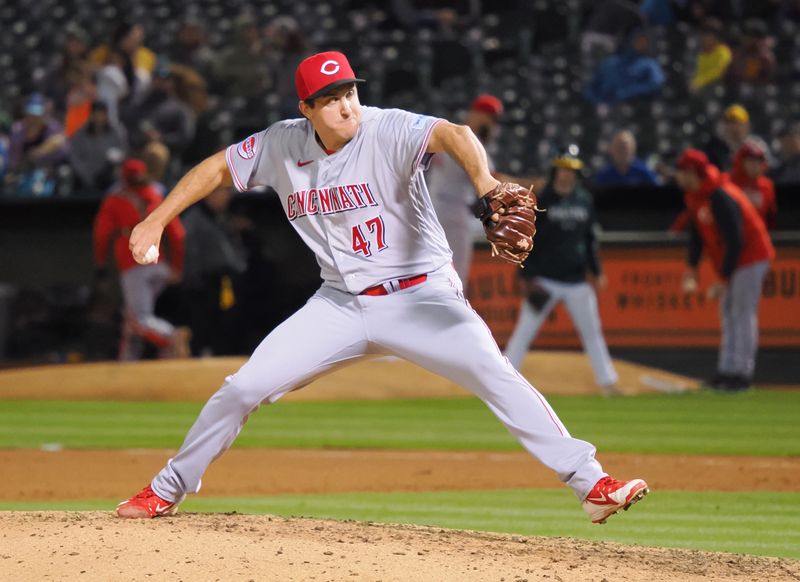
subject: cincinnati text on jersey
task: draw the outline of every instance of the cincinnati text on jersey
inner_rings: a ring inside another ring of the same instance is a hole
[[[287,198],[287,206],[286,211],[288,219],[292,221],[300,217],[319,214],[328,215],[378,205],[367,183],[361,183],[297,191],[290,194]]]

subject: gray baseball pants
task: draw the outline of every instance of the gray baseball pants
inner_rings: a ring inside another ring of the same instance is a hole
[[[761,296],[763,281],[769,269],[769,261],[762,261],[736,269],[730,279],[729,284],[720,302],[721,338],[718,363],[718,370],[720,374],[745,376],[750,379],[753,375],[758,344],[758,308]]]
[[[523,447],[550,469],[583,500],[597,481],[605,475],[595,456],[595,448],[589,443],[572,437],[542,395],[515,370],[498,348],[488,328],[464,298],[462,286],[453,266],[447,265],[431,273],[423,283],[382,296],[353,295],[324,284],[302,308],[270,333],[238,372],[228,377],[220,390],[212,396],[189,431],[181,448],[150,484],[158,496],[169,501],[179,501],[185,494],[199,492],[202,476],[211,462],[231,446],[247,419],[263,403],[273,403],[287,393],[311,383],[315,378],[374,353],[398,356],[461,385],[480,397]],[[383,287],[397,289],[389,281]]]
[[[603,334],[596,294],[588,282],[566,283],[538,276],[537,282],[550,293],[550,299],[538,312],[529,304],[526,297],[521,302],[519,318],[505,350],[506,355],[514,366],[519,370],[531,344],[554,307],[563,301],[573,321],[585,351],[589,357],[596,383],[600,386],[611,386],[617,383],[618,377],[608,350]]]
[[[176,330],[171,323],[155,315],[155,306],[156,300],[166,286],[170,275],[170,268],[164,263],[146,265],[138,265],[121,273],[120,280],[125,312],[119,359],[125,361],[138,360],[142,357],[146,341],[160,348],[170,345]]]

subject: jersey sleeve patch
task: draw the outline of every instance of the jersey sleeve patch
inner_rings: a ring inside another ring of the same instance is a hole
[[[242,159],[249,160],[255,156],[257,149],[257,144],[258,134],[253,134],[238,144],[237,149],[237,153]]]
[[[424,130],[429,119],[433,119],[429,116],[419,114],[421,115],[417,115],[412,124],[411,127],[416,130]]]

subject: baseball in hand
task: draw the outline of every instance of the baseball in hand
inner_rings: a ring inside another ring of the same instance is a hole
[[[158,249],[156,245],[151,245],[145,254],[141,263],[144,264],[149,264],[154,263],[158,260],[159,254]]]

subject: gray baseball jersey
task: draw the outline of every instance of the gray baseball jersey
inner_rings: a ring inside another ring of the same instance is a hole
[[[428,159],[425,152],[432,131],[438,119],[405,111],[363,107],[361,125],[355,137],[338,152],[328,155],[317,141],[311,124],[305,119],[281,121],[227,149],[226,158],[236,188],[241,191],[260,186],[269,186],[276,190],[289,220],[317,258],[323,280],[339,289],[354,293],[391,279],[433,271],[451,261],[451,253],[443,230],[436,217],[423,175]]]

